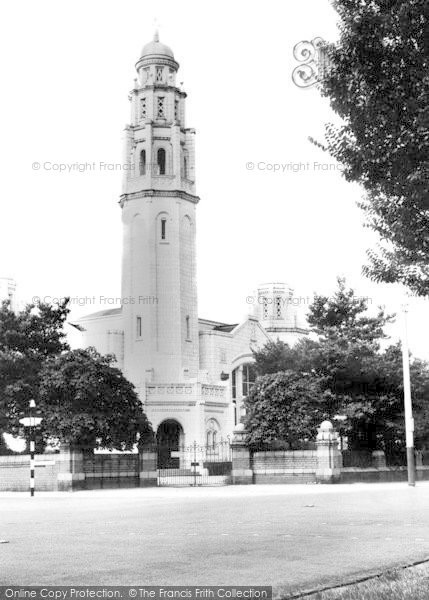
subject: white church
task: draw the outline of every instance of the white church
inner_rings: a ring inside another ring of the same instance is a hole
[[[252,348],[261,347],[271,339],[279,338],[290,344],[308,333],[304,317],[292,301],[294,291],[285,283],[271,283],[259,286],[255,300],[255,313],[240,323],[230,324],[198,317],[196,270],[196,217],[199,198],[196,194],[195,177],[195,130],[186,126],[185,117],[186,93],[175,83],[179,66],[170,48],[159,41],[157,33],[152,42],[145,45],[136,66],[138,77],[131,92],[131,123],[125,129],[125,162],[131,166],[125,173],[120,201],[123,227],[122,306],[88,315],[80,319],[84,347],[93,346],[102,354],[113,353],[122,372],[135,386],[159,442],[172,450],[194,442],[210,445],[230,435],[244,413],[243,402],[254,380]],[[169,466],[169,453],[161,459],[161,466]]]

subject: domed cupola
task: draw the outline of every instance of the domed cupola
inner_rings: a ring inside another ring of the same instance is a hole
[[[141,57],[151,56],[153,55],[168,56],[174,59],[174,55],[172,51],[168,46],[164,44],[159,41],[159,36],[158,32],[155,32],[153,40],[145,45],[142,50]]]
[[[141,56],[136,64],[136,68],[142,83],[148,83],[148,74],[153,72],[155,76],[153,83],[161,83],[166,80],[158,74],[157,78],[154,68],[158,67],[158,73],[165,70],[166,67],[170,73],[174,73],[178,70],[179,66],[170,47],[160,42],[158,32],[155,32],[153,40],[145,45],[142,50]]]

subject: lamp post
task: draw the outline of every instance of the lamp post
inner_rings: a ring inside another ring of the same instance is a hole
[[[42,421],[42,417],[34,417],[34,410],[36,406],[34,399],[31,399],[29,405],[30,411],[30,416],[20,419],[20,423],[26,428],[29,428],[30,448],[30,496],[33,497],[35,492],[35,429]]]
[[[407,304],[402,304],[403,320],[402,351],[403,375],[404,401],[405,417],[406,441],[408,481],[408,486],[415,486],[415,467],[414,444],[414,420],[412,414],[412,405],[410,379],[409,354],[408,348],[407,319],[408,308]]]

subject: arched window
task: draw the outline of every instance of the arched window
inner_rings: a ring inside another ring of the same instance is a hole
[[[140,175],[145,175],[146,171],[146,151],[144,148],[140,153],[139,169]]]
[[[218,422],[214,419],[210,419],[207,423],[206,438],[207,450],[210,450],[210,456],[214,456],[218,453],[219,449],[218,442],[218,438],[220,431]]]
[[[166,152],[164,148],[159,148],[157,152],[157,157],[158,171],[159,175],[165,175],[166,169]]]
[[[185,179],[188,178],[188,160],[186,154],[184,157],[184,177]]]
[[[167,222],[166,218],[162,218],[161,221],[161,240],[166,240],[166,226]]]

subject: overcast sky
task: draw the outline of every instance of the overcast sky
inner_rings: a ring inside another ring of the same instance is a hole
[[[293,84],[291,74],[296,65],[292,48],[300,41],[320,37],[331,40],[337,36],[336,15],[327,0],[202,1],[66,1],[10,2],[4,5],[0,42],[2,49],[3,109],[1,113],[3,190],[1,206],[0,275],[16,278],[22,300],[49,296],[96,297],[96,303],[73,307],[72,318],[110,306],[98,299],[120,297],[121,225],[119,202],[122,171],[100,168],[100,163],[113,164],[122,162],[122,129],[129,120],[129,96],[142,46],[151,39],[157,21],[161,40],[170,46],[181,66],[178,77],[187,92],[187,126],[197,129],[197,192],[199,196],[197,231],[199,316],[237,323],[250,311],[245,299],[262,282],[285,281],[294,287],[296,296],[333,293],[338,275],[345,276],[360,296],[368,296],[373,307],[381,303],[395,313],[401,302],[400,287],[375,285],[360,275],[367,248],[375,246],[375,235],[363,228],[363,217],[355,202],[362,196],[359,187],[345,182],[333,164],[328,172],[319,164],[334,162],[308,141],[308,135],[321,139],[324,123],[335,117],[314,88],[303,90]],[[410,300],[409,343],[414,354],[428,359],[428,300]],[[51,164],[95,163],[96,169],[58,173]],[[263,166],[270,164],[289,165],[275,173]],[[390,329],[394,341],[399,333],[398,325]],[[306,168],[293,167],[289,164],[305,163]],[[250,161],[256,168],[245,168]]]

